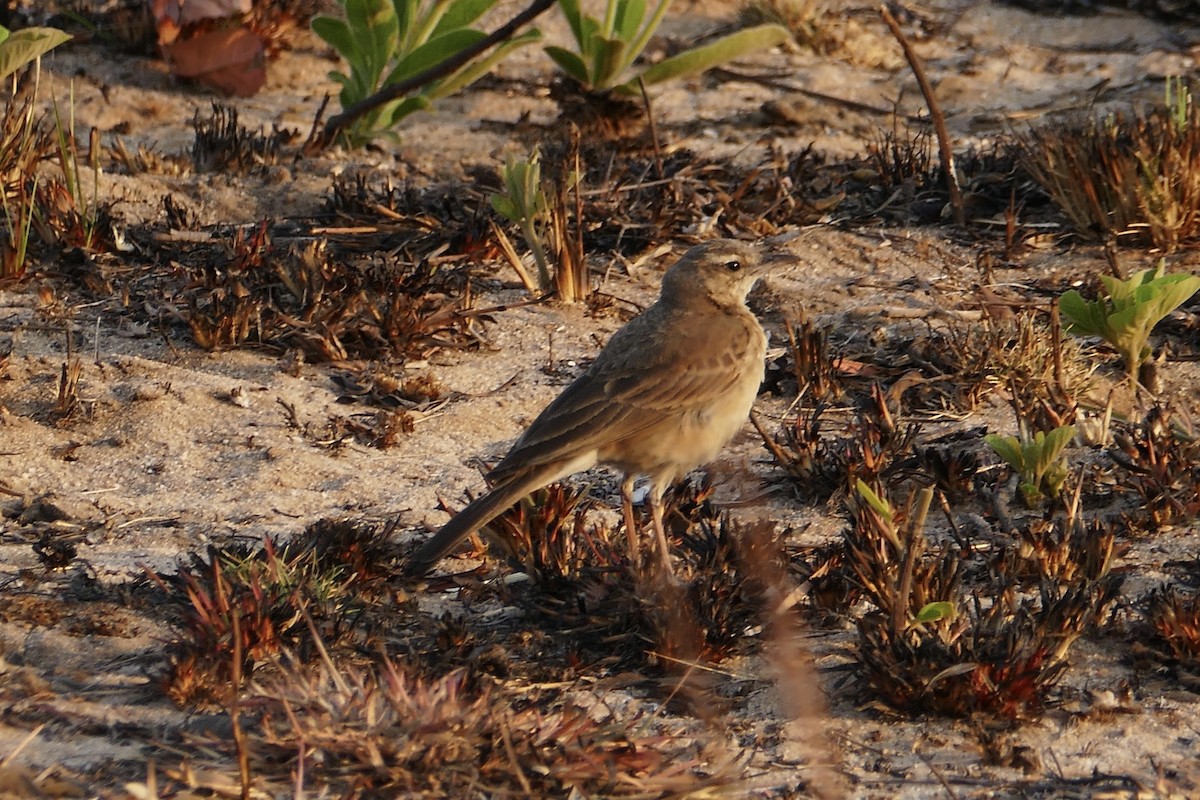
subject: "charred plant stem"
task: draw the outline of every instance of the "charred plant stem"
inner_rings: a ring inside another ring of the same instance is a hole
[[[899,43],[914,74],[933,120],[942,166],[946,174],[947,186],[956,223],[965,227],[966,217],[950,140],[944,117],[925,72],[922,62],[901,30],[898,23],[885,5],[880,5],[880,14]]]
[[[787,455],[780,446],[778,442],[764,429],[759,420],[757,415],[752,411],[749,416],[750,422],[762,439],[765,447],[779,465],[784,465],[790,461]]]
[[[405,96],[435,80],[449,75],[495,45],[510,38],[515,32],[554,5],[555,0],[535,0],[529,7],[477,43],[458,52],[446,60],[407,79],[384,87],[374,94],[353,105],[329,119],[320,135],[309,139],[302,152],[309,155],[319,152],[330,145],[345,126],[367,113],[389,102]]]
[[[1062,339],[1061,321],[1059,311],[1057,297],[1051,303],[1050,323],[1051,327],[1054,377],[1056,390],[1063,396],[1069,396],[1066,391],[1063,382]]]

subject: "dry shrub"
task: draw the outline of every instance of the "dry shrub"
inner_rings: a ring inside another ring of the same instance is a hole
[[[528,575],[544,589],[585,581],[597,573],[627,567],[627,547],[615,538],[613,528],[588,518],[596,503],[587,496],[587,487],[554,483],[527,496],[496,518],[482,533],[491,551],[515,569]]]
[[[284,545],[268,538],[260,547],[236,546],[210,547],[204,555],[192,554],[190,563],[173,576],[149,575],[166,593],[167,604],[179,608],[178,633],[167,649],[167,669],[160,682],[164,692],[179,705],[205,708],[223,704],[229,696],[235,656],[241,655],[240,672],[248,676],[287,652],[311,659],[316,653],[361,638],[360,614],[366,603],[380,598],[383,580],[390,575],[394,557],[390,544],[392,528],[347,520],[322,520],[309,527],[301,537]]]
[[[912,337],[898,337],[887,348],[870,356],[871,364],[890,375],[918,369],[921,379],[903,392],[903,400],[908,408],[973,411],[985,397],[997,390],[1009,390],[1018,418],[1029,422],[1034,429],[1047,430],[1072,421],[1077,400],[1092,389],[1095,365],[1087,358],[1076,337],[1063,337],[1055,327],[1043,323],[1040,313],[1023,312],[1008,320],[985,319],[977,322],[956,322],[944,327],[930,328]]]
[[[1022,140],[1026,168],[1047,191],[1080,233],[1097,238],[1126,237],[1149,243],[1167,252],[1200,238],[1200,112],[1185,85],[1168,81],[1166,105],[1144,112],[1112,114],[1100,119],[1092,117],[1066,125],[1058,123],[1030,131]]]
[[[711,506],[711,510],[695,519],[683,533],[683,566],[678,573],[687,583],[686,599],[693,610],[695,656],[708,661],[718,661],[745,650],[765,623],[764,603],[770,593],[779,593],[781,587],[767,585],[766,578],[783,572],[780,562],[783,550],[781,537],[770,522],[745,525],[734,523],[728,515]],[[677,614],[662,615],[670,606],[660,602],[649,610],[660,644],[680,634]],[[764,564],[772,567],[767,574]]]
[[[1166,586],[1150,594],[1148,602],[1148,616],[1158,636],[1165,642],[1174,658],[1196,669],[1200,669],[1200,592],[1189,592]]]
[[[1098,520],[1077,524],[1067,517],[1058,516],[1053,519],[1031,519],[1016,531],[1018,541],[1015,546],[1006,550],[1000,569],[1005,576],[1021,583],[1030,583],[1035,586],[1044,581],[1070,586],[1100,581],[1110,572],[1116,554],[1125,548],[1115,545],[1115,524]]]
[[[344,371],[331,373],[331,378],[340,390],[336,401],[340,404],[363,404],[373,407],[388,409],[427,410],[444,402],[449,398],[450,392],[434,373],[429,372],[400,376],[378,364],[367,364],[347,367]]]
[[[932,489],[887,512],[859,497],[852,505],[854,523],[845,535],[848,566],[873,609],[858,620],[858,664],[865,689],[892,707],[914,713],[930,712],[955,716],[984,714],[1010,720],[1032,718],[1046,705],[1049,693],[1066,668],[1069,648],[1115,598],[1121,582],[1108,574],[1109,556],[1094,557],[1088,548],[1067,549],[1067,558],[1083,549],[1086,563],[1068,568],[1057,561],[1039,569],[1056,573],[1039,581],[1036,594],[1022,594],[1018,582],[1003,574],[992,574],[987,584],[969,591],[963,590],[963,568],[972,553],[960,545],[931,546],[923,529]]]
[[[914,453],[918,428],[915,424],[901,429],[892,417],[882,390],[873,384],[869,402],[846,427],[844,435],[837,439],[822,435],[826,405],[820,402],[805,415],[784,423],[778,438],[768,433],[754,420],[755,426],[766,448],[800,497],[807,500],[826,500],[842,496],[859,479],[871,482],[891,473]]]
[[[841,398],[846,392],[838,373],[839,358],[831,354],[826,331],[806,319],[797,324],[788,323],[786,330],[789,344],[787,351],[768,365],[768,371],[763,390],[782,395],[792,395],[818,401],[831,402]]]
[[[594,503],[582,490],[555,483],[521,501],[492,522],[483,538],[509,565],[531,577],[533,589],[517,592],[513,600],[539,619],[538,627],[554,630],[556,638],[583,661],[599,658],[619,661],[630,669],[644,669],[661,655],[671,670],[673,661],[722,660],[748,641],[746,631],[761,627],[762,599],[767,588],[756,576],[757,565],[780,559],[782,547],[773,525],[738,526],[713,503],[711,484],[686,482],[670,490],[664,499],[664,516],[669,538],[676,539],[675,581],[664,580],[653,566],[630,568],[626,533],[593,518]],[[641,542],[650,526],[646,511],[636,512]]]
[[[622,719],[590,709],[558,690],[549,696],[534,687],[509,689],[497,685],[473,690],[463,669],[432,679],[414,677],[386,659],[375,668],[291,672],[265,684],[247,704],[261,716],[261,729],[250,731],[252,770],[265,790],[291,792],[297,773],[304,773],[308,788],[341,796],[430,798],[467,797],[488,786],[488,793],[530,797],[567,797],[657,798],[713,790],[735,779],[730,763],[702,731],[677,731],[643,716]]]
[[[300,134],[295,130],[281,130],[276,124],[270,132],[252,133],[238,122],[238,113],[236,108],[213,102],[210,116],[202,119],[198,111],[193,118],[194,141],[191,153],[192,167],[197,173],[216,172],[239,174],[276,163],[282,146],[295,140]]]
[[[470,315],[461,313],[471,305],[470,291],[461,292],[462,278],[453,271],[428,262],[412,264],[400,257],[380,256],[363,265],[331,257],[323,241],[281,252],[274,247],[265,222],[248,234],[239,229],[226,255],[214,253],[195,273],[196,288],[188,292],[188,319],[195,341],[206,349],[219,349],[251,342],[268,342],[301,349],[311,361],[339,361],[354,357],[412,356],[425,354],[439,347],[460,347],[476,341]]]
[[[1109,451],[1111,456],[1129,475],[1119,485],[1140,497],[1143,511],[1152,527],[1158,528],[1190,521],[1200,515],[1200,438],[1189,420],[1176,421],[1176,415],[1168,407],[1156,406],[1149,410],[1141,423],[1119,425],[1120,430],[1114,435],[1115,447]]]
[[[836,9],[830,0],[749,0],[743,4],[739,16],[744,24],[776,23],[786,27],[792,34],[797,45],[822,55],[830,55],[862,66],[895,70],[903,64],[892,40],[875,25],[871,14],[846,13],[846,9]]]

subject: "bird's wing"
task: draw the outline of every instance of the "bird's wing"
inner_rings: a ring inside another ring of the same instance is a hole
[[[746,335],[745,323],[738,318],[716,319],[706,314],[699,326],[672,319],[651,327],[642,323],[645,316],[636,318],[617,333],[589,369],[568,386],[535,420],[491,474],[492,479],[502,479],[520,469],[569,458],[646,431],[689,410],[703,408],[729,393],[740,380],[740,370],[723,357],[737,337]]]

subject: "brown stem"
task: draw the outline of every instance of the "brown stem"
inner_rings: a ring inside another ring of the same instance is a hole
[[[657,132],[652,105],[643,80],[639,75],[638,84],[645,107],[654,153],[658,181],[664,180],[665,176],[661,149]]]
[[[880,6],[880,14],[903,49],[906,58],[921,90],[933,121],[939,148],[941,163],[946,175],[947,185],[951,204],[957,224],[966,227],[966,216],[960,189],[958,183],[952,148],[944,117],[925,72],[922,62],[901,30],[897,22],[886,6]]]
[[[898,636],[902,636],[908,628],[909,600],[911,595],[915,566],[924,549],[925,540],[923,532],[934,491],[931,486],[923,488],[918,496],[916,512],[907,523],[907,544],[905,550],[901,578],[893,610],[893,631]]]
[[[229,712],[239,772],[240,794],[241,800],[249,800],[251,792],[251,781],[248,750],[245,733],[241,726],[240,713],[240,695],[243,679],[243,661],[244,657],[240,618],[241,607],[234,600],[228,609],[232,625],[231,690]],[[224,594],[224,582],[218,568],[214,565],[214,572],[216,576],[216,589],[219,594]]]
[[[330,118],[319,135],[311,136],[302,150],[307,155],[312,155],[329,146],[344,127],[365,114],[387,103],[407,95],[438,79],[449,75],[495,45],[509,38],[520,28],[530,22],[554,4],[556,0],[535,0],[529,7],[474,45],[456,53],[444,61],[405,80],[385,86],[372,95],[352,105],[341,113]]]

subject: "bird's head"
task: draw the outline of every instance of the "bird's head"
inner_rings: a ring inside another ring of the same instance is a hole
[[[721,307],[734,307],[744,304],[746,296],[758,278],[775,266],[796,259],[791,254],[765,250],[749,243],[735,240],[719,239],[692,246],[664,275],[662,287],[662,302],[686,302],[703,299],[714,303]]]

